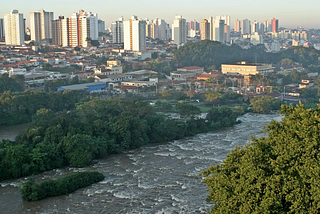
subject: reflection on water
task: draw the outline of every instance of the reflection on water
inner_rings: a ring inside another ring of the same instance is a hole
[[[105,180],[65,196],[53,197],[36,202],[22,202],[20,193],[14,186],[22,182],[25,178],[2,182],[0,189],[0,211],[5,210],[9,213],[209,213],[211,205],[205,202],[208,193],[199,173],[210,165],[220,163],[230,151],[238,145],[243,145],[250,140],[250,135],[258,136],[265,125],[273,118],[280,120],[280,115],[269,115],[246,114],[240,118],[242,123],[232,127],[213,132],[201,134],[192,137],[163,144],[151,145],[135,150],[112,156],[102,160],[92,166],[81,169],[75,168],[60,169],[47,172],[35,177],[39,180],[57,178],[70,172],[82,170],[96,170],[106,175]]]
[[[25,131],[31,124],[32,123],[24,123],[26,124],[22,124],[13,126],[0,127],[0,141],[4,139],[8,139],[12,141],[14,141],[16,136],[21,132]]]

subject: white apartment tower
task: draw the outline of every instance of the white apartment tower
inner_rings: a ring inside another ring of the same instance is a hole
[[[123,19],[122,17],[117,21],[113,22],[111,28],[112,33],[113,43],[119,43],[117,44],[124,43],[124,39],[123,24]]]
[[[23,14],[19,13],[18,10],[13,10],[9,13],[11,14],[5,14],[4,17],[5,35],[5,39],[6,45],[20,45],[24,44],[24,33],[25,35],[24,28],[24,23]]]
[[[175,44],[179,46],[185,44],[186,42],[186,20],[181,17],[183,16],[179,15],[176,15],[174,21],[174,23],[172,25],[172,39],[173,39]]]
[[[52,30],[53,12],[47,12],[44,10],[40,10],[37,12],[31,12],[30,15],[30,26],[31,40],[35,41],[37,43],[41,43],[42,40],[48,40],[52,39]]]
[[[146,51],[146,21],[137,19],[137,16],[132,16],[131,19],[123,21],[124,39],[124,49],[133,51],[142,52]]]

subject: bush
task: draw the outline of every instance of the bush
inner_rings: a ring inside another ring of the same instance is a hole
[[[105,176],[101,173],[97,172],[91,172],[87,171],[85,172],[81,172],[75,173],[65,177],[54,180],[46,181],[39,184],[35,183],[34,179],[30,179],[20,185],[19,188],[22,194],[23,199],[30,201],[35,201],[43,199],[49,197],[53,196],[57,196],[70,193],[75,191],[80,188],[88,186],[92,184],[103,180]]]

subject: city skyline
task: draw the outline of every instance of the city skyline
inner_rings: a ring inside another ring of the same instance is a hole
[[[59,15],[70,16],[81,9],[98,14],[98,17],[106,22],[106,27],[110,26],[112,22],[118,20],[122,15],[125,19],[129,19],[133,14],[143,19],[148,18],[150,19],[161,18],[172,24],[176,14],[182,15],[187,21],[196,20],[200,22],[210,16],[227,15],[231,16],[231,26],[233,29],[234,20],[239,19],[239,20],[248,19],[252,21],[256,20],[260,23],[267,19],[270,20],[273,18],[279,19],[279,27],[295,28],[299,26],[306,28],[320,28],[320,22],[319,24],[320,14],[316,11],[320,6],[320,2],[313,0],[307,0],[302,3],[296,0],[290,1],[286,0],[279,2],[280,1],[271,0],[266,3],[249,0],[242,1],[228,0],[223,2],[219,1],[214,1],[204,0],[200,4],[193,1],[175,2],[164,0],[159,4],[152,5],[149,1],[141,0],[135,1],[121,0],[114,2],[107,2],[100,0],[94,2],[79,0],[71,0],[67,1],[57,0],[53,2],[42,2],[38,0],[31,0],[27,2],[20,0],[12,2],[8,2],[0,8],[0,18],[3,18],[4,14],[8,14],[11,10],[16,9],[27,19],[27,26],[29,26],[29,13],[43,9],[54,12],[54,19],[57,19]]]

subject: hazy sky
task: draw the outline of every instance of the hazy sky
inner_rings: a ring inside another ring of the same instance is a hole
[[[160,18],[165,19],[167,23],[172,24],[175,14],[181,15],[188,21],[195,19],[199,22],[203,19],[210,16],[225,15],[231,16],[231,26],[233,27],[234,20],[239,19],[239,20],[247,18],[252,21],[257,20],[259,23],[266,19],[271,19],[274,17],[279,19],[280,27],[287,27],[294,28],[298,26],[302,26],[306,28],[320,28],[320,0],[269,0],[265,1],[257,0],[184,0],[177,1],[169,0],[160,0],[156,1],[144,0],[115,0],[111,1],[105,0],[56,0],[52,1],[34,0],[11,0],[1,3],[0,12],[0,17],[14,9],[18,9],[21,14],[22,12],[27,20],[27,26],[29,26],[29,13],[43,9],[47,11],[54,12],[55,19],[60,15],[67,17],[71,16],[73,12],[77,12],[81,9],[95,13],[98,13],[99,18],[105,21],[107,28],[114,21],[122,16],[126,19],[132,15],[136,15],[140,18],[150,18],[148,19]]]

